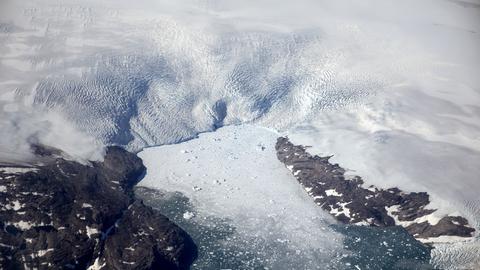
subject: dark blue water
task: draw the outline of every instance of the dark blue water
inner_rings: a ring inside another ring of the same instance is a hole
[[[211,217],[203,217],[201,224],[192,219],[184,219],[183,214],[194,209],[188,198],[179,193],[164,193],[160,191],[138,187],[135,194],[147,204],[157,209],[189,233],[199,248],[199,256],[192,268],[204,270],[232,269],[330,269],[371,269],[414,270],[435,269],[429,265],[430,255],[430,249],[413,238],[402,227],[381,228],[362,226],[331,225],[334,230],[344,235],[344,249],[342,253],[327,259],[321,257],[325,254],[318,254],[318,258],[302,258],[302,254],[288,249],[288,243],[266,243],[260,248],[252,249],[251,239],[244,239],[236,238],[236,230],[228,220]],[[298,262],[312,260],[319,262],[315,268],[307,267]],[[267,260],[282,260],[280,267]],[[272,253],[271,249],[278,249]],[[270,254],[276,254],[273,258]],[[270,265],[276,265],[274,268]]]
[[[430,258],[430,248],[417,241],[400,226],[384,228],[363,226],[347,225],[332,225],[333,228],[345,236],[344,243],[345,249],[353,253],[341,260],[352,269],[390,269],[394,270],[423,269],[435,269],[429,264]]]

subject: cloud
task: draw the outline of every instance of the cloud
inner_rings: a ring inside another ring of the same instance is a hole
[[[103,160],[103,145],[95,140],[95,139],[74,127],[70,122],[57,112],[36,106],[25,106],[24,103],[17,100],[14,102],[6,100],[0,100],[0,163],[11,163],[15,164],[32,163],[40,161],[33,153],[30,146],[33,144],[40,144],[57,148],[65,152],[65,158],[76,160],[84,163],[88,161]]]

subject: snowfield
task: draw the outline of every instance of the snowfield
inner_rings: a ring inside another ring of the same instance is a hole
[[[474,0],[407,0],[327,1],[301,0],[296,2],[267,0],[258,1],[206,0],[143,0],[139,1],[113,0],[32,0],[18,1],[9,0],[0,2],[0,156],[2,162],[19,164],[33,162],[28,144],[41,143],[62,148],[73,160],[102,160],[102,145],[122,145],[133,151],[140,151],[145,147],[177,143],[194,138],[201,132],[213,131],[219,127],[246,123],[275,130],[290,136],[294,143],[312,145],[312,153],[334,154],[334,160],[362,177],[369,184],[399,188],[409,191],[429,191],[433,205],[465,216],[480,231],[480,179],[480,78],[477,74],[480,69],[480,4]],[[454,245],[442,244],[433,253],[433,261],[443,268],[452,269],[466,265],[480,266],[479,236],[472,242]]]

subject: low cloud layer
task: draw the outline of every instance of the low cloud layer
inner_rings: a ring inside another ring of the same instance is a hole
[[[32,153],[31,144],[38,144],[55,147],[64,151],[66,158],[84,162],[103,159],[103,146],[93,138],[75,128],[72,124],[58,113],[54,111],[43,109],[39,107],[22,105],[21,101],[11,102],[0,99],[0,163],[13,164],[25,164],[39,162],[38,158]]]

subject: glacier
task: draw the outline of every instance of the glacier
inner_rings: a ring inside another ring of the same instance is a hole
[[[290,136],[295,143],[312,145],[315,153],[334,154],[334,160],[361,175],[366,182],[381,186],[397,186],[408,191],[427,191],[432,194],[432,204],[446,210],[445,214],[460,212],[480,231],[479,175],[480,151],[480,79],[476,74],[480,68],[480,5],[475,0],[369,1],[277,1],[185,0],[173,2],[164,0],[120,1],[38,0],[16,1],[8,0],[0,3],[0,154],[3,162],[32,162],[27,145],[32,142],[55,146],[62,149],[76,160],[102,160],[103,145],[121,145],[137,153],[146,147],[178,143],[197,137],[199,133],[213,131],[222,126],[248,124],[269,128]],[[440,267],[451,269],[469,264],[474,266],[480,264],[478,235],[471,243],[439,244],[432,259]]]

